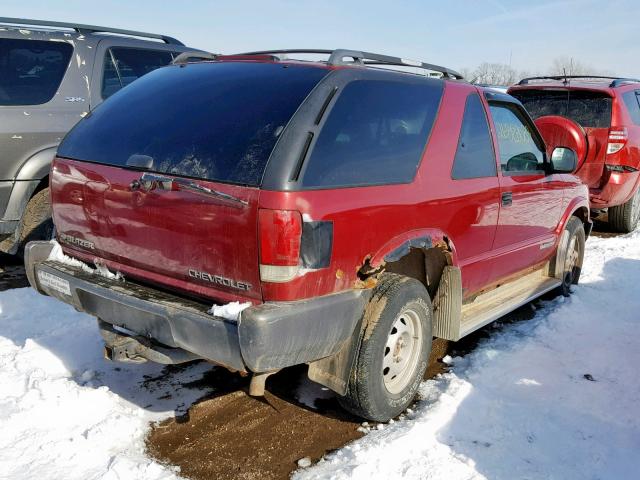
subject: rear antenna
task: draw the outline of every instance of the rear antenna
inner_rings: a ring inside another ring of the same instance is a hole
[[[570,104],[570,97],[571,91],[567,87],[567,95],[566,112],[565,116],[569,118]],[[563,86],[568,86],[570,82],[569,78],[567,76],[566,72],[566,68],[563,68],[563,70],[565,78],[563,82]]]

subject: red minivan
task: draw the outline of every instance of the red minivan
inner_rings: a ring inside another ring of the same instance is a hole
[[[547,145],[519,101],[508,95],[472,86],[447,68],[376,54],[342,50],[326,52],[328,61],[281,60],[281,52],[261,52],[161,68],[123,89],[82,120],[62,142],[51,173],[52,207],[58,242],[32,242],[25,253],[30,285],[98,318],[109,359],[176,363],[200,358],[252,375],[251,393],[261,394],[267,376],[287,366],[308,363],[310,378],[336,391],[345,407],[366,418],[384,421],[402,412],[413,399],[425,371],[433,336],[456,340],[553,288],[567,293],[578,282],[586,237],[590,230],[588,190],[572,173],[580,159],[566,145]],[[390,70],[397,65],[437,73],[439,77]]]

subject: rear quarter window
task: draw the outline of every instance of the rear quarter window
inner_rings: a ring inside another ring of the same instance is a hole
[[[146,74],[156,69],[169,64],[174,58],[171,52],[158,50],[123,47],[110,48],[105,54],[104,63],[104,69],[102,87],[102,96],[104,100],[125,86],[131,83]]]
[[[0,105],[6,106],[21,105],[37,105],[49,102],[57,92],[69,64],[73,48],[69,43],[64,42],[16,39],[0,39]]]
[[[467,98],[461,130],[452,171],[452,178],[456,180],[497,176],[496,160],[486,114],[480,96],[474,93]]]
[[[302,187],[307,188],[325,188],[390,184],[411,182],[414,177],[437,113],[443,89],[443,81],[433,79],[418,83],[395,81],[357,80],[348,84],[338,97],[323,126],[316,143],[307,160],[302,178]]]
[[[636,125],[640,125],[640,90],[625,92],[622,96],[632,121]]]

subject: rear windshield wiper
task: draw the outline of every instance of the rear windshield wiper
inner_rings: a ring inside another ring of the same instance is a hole
[[[145,172],[140,178],[131,182],[130,187],[133,190],[142,190],[148,192],[157,189],[173,191],[177,191],[184,190],[209,196],[232,203],[238,204],[244,206],[248,205],[248,202],[229,194],[216,190],[211,189],[189,180],[185,179],[168,177],[151,173]]]

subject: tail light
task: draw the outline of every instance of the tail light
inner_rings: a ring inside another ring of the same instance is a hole
[[[302,218],[300,212],[288,210],[281,210],[259,209],[259,218],[260,260],[260,272],[261,280],[267,282],[287,282],[294,278],[299,269],[302,228]]]
[[[628,136],[627,130],[625,127],[619,128],[611,128],[609,131],[609,135],[607,149],[607,154],[612,154],[616,153],[622,149],[627,142]]]

